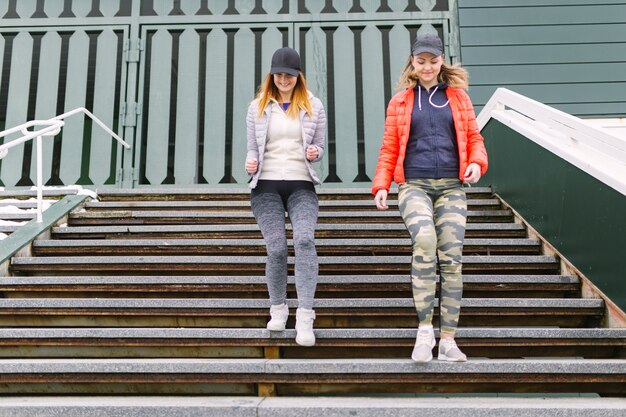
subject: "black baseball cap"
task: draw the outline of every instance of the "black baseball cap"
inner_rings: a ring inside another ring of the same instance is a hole
[[[296,50],[288,47],[277,49],[272,57],[270,70],[270,74],[286,73],[293,76],[297,76],[301,70],[300,57]]]
[[[412,46],[412,55],[417,55],[426,52],[438,56],[443,53],[443,45],[441,40],[438,35],[430,33],[426,33],[422,34],[418,34]]]

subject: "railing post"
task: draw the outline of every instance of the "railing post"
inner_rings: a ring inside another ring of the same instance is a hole
[[[37,222],[40,223],[43,221],[43,173],[42,160],[43,156],[42,147],[42,136],[37,136],[36,141],[36,148],[37,170],[37,176],[36,180],[37,188]]]

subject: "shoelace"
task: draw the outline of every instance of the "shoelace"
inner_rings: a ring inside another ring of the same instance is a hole
[[[443,339],[441,340],[440,341],[440,345],[442,345],[445,349],[449,350],[455,348],[459,349],[454,339]]]
[[[428,331],[418,331],[417,335],[416,342],[420,344],[428,344],[432,343],[432,336],[430,332]]]

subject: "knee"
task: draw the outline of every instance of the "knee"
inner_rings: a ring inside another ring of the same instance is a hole
[[[287,242],[281,242],[279,243],[267,244],[267,255],[269,259],[276,260],[286,260],[288,253]]]
[[[413,251],[413,255],[419,257],[424,258],[425,261],[430,261],[435,259],[436,255],[436,251],[437,239],[435,233],[422,232],[413,237],[412,247]]]
[[[303,234],[297,234],[299,235],[294,234],[294,249],[296,252],[303,251],[308,251],[315,250],[315,240],[313,235],[306,234],[302,235]]]

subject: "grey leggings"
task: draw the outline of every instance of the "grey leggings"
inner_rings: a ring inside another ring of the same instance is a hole
[[[319,208],[317,196],[312,183],[307,181],[280,181],[260,180],[251,193],[251,207],[265,241],[267,249],[266,276],[271,305],[285,304],[287,288],[287,263],[288,251],[285,226],[285,212],[287,212],[292,226],[295,257],[295,281],[299,308],[312,309],[318,274],[318,264],[314,236]]]

